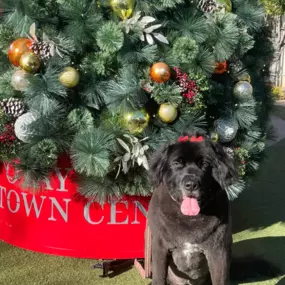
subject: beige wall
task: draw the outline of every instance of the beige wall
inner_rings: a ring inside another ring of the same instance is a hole
[[[276,80],[276,85],[283,87],[284,91],[285,89],[285,47],[283,47],[281,51],[281,55],[280,60],[278,64]],[[281,24],[280,22],[281,27],[282,35],[284,35],[285,29],[285,17],[284,15],[281,19]]]

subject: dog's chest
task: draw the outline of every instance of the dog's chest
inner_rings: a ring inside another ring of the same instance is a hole
[[[182,245],[182,247],[177,249],[173,250],[172,255],[172,259],[175,266],[179,271],[184,273],[188,275],[190,279],[194,282],[189,284],[203,284],[203,282],[201,283],[200,282],[205,280],[209,273],[208,265],[205,253],[201,247],[197,244],[187,243],[187,242]]]

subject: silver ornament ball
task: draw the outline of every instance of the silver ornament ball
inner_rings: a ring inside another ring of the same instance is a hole
[[[28,77],[29,77],[29,73],[23,70],[17,70],[12,76],[11,82],[13,87],[18,91],[25,91],[29,84]]]
[[[247,81],[239,81],[234,87],[233,93],[236,98],[240,100],[246,100],[250,98],[252,96],[253,92],[253,88],[251,84]]]
[[[16,121],[14,127],[15,134],[18,139],[26,143],[28,143],[32,140],[34,133],[28,126],[37,120],[37,116],[33,113],[31,111],[20,116]]]
[[[232,141],[235,137],[237,133],[238,129],[238,126],[236,122],[231,118],[221,118],[215,121],[215,130],[217,133],[219,137],[219,141],[223,143],[227,143]]]

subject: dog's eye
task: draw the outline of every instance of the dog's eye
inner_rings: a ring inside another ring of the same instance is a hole
[[[204,160],[200,160],[196,163],[197,165],[200,169],[206,169],[208,167],[209,163],[206,161]]]
[[[175,166],[183,166],[184,164],[184,160],[181,158],[178,159],[173,162],[174,167]]]

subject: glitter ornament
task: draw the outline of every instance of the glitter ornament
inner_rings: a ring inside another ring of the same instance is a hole
[[[170,79],[171,73],[170,67],[166,64],[162,62],[157,62],[159,63],[156,63],[151,67],[150,72],[151,79],[155,82],[160,83],[164,83],[168,81]]]
[[[20,59],[20,67],[24,70],[31,73],[36,73],[39,69],[41,64],[40,59],[37,55],[32,52],[27,52],[23,54]]]
[[[135,0],[111,0],[110,3],[110,5],[113,10],[120,18],[124,20],[128,18],[132,15],[134,8],[135,4]]]
[[[16,137],[20,140],[26,143],[27,143],[31,142],[33,137],[34,133],[29,127],[29,125],[30,125],[37,120],[37,119],[36,115],[31,112],[29,112],[22,115],[16,120],[14,128]]]
[[[31,39],[27,38],[20,38],[16,40],[10,45],[8,52],[8,57],[10,61],[13,65],[18,67],[20,64],[20,59],[23,54],[31,50],[31,47],[33,42]]]
[[[131,134],[137,134],[143,132],[146,127],[148,126],[149,120],[150,118],[148,113],[144,110],[138,110],[133,112],[127,113],[124,117],[124,124]]]
[[[236,84],[234,87],[233,93],[236,98],[240,100],[245,100],[249,99],[252,95],[253,93],[253,88],[251,84],[247,81],[241,81],[237,83]]]
[[[72,88],[74,87],[79,83],[80,77],[79,73],[75,68],[71,67],[66,67],[62,73],[60,74],[59,79],[60,83],[67,88]]]
[[[237,133],[238,130],[238,126],[236,122],[231,118],[221,118],[215,121],[215,130],[219,137],[219,141],[223,143],[227,143],[232,141],[235,137]]]
[[[165,104],[160,105],[158,113],[159,118],[165,123],[172,123],[177,117],[178,111],[177,113],[177,108],[176,108],[172,105],[168,103],[163,103]]]
[[[24,70],[17,70],[12,76],[11,83],[15,90],[20,91],[25,91],[29,84],[28,78],[30,75],[29,73]]]

